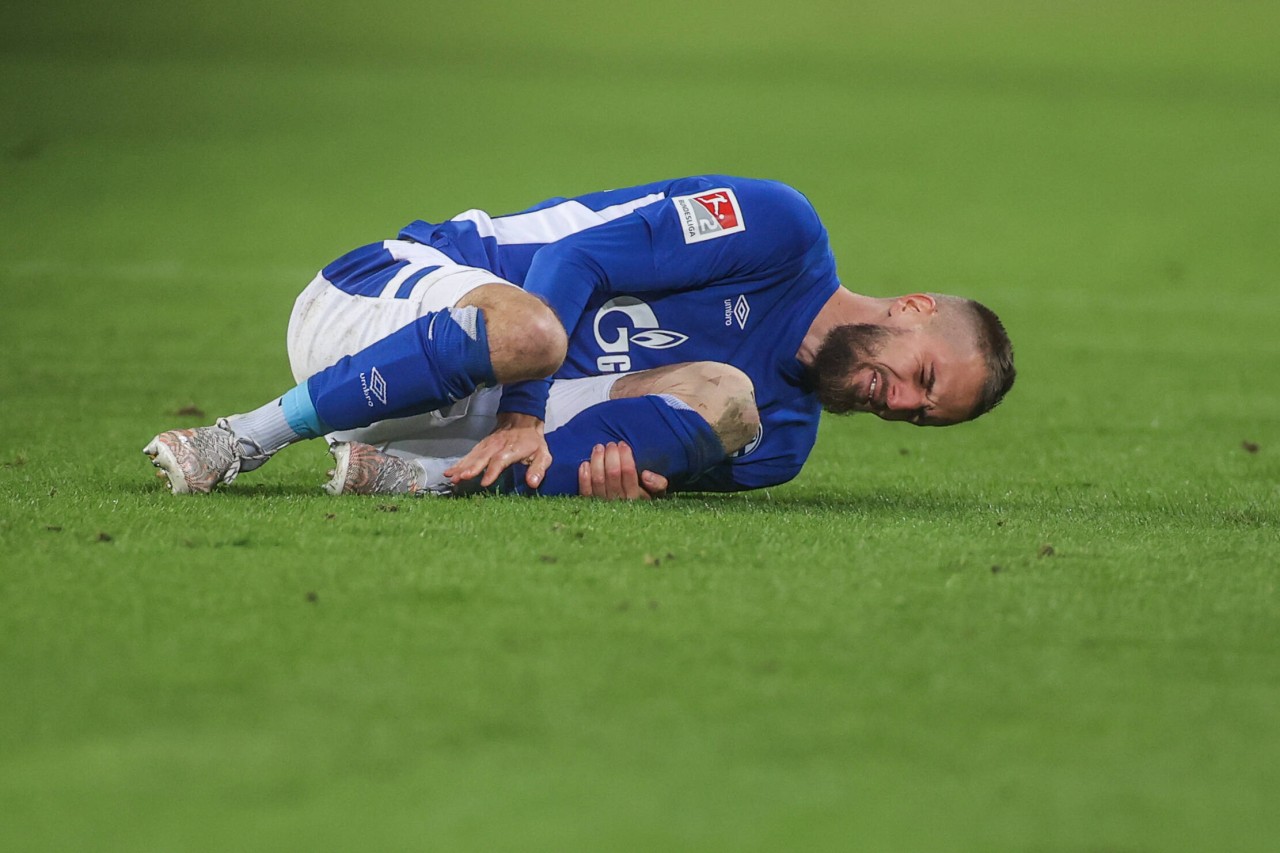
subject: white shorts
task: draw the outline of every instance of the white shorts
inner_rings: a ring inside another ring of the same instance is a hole
[[[434,248],[407,241],[389,240],[382,243],[395,260],[410,261],[374,296],[351,294],[331,284],[319,273],[296,300],[288,325],[287,346],[291,367],[296,381],[301,382],[323,369],[389,335],[428,313],[452,308],[471,291],[485,284],[503,284],[515,287],[492,272],[459,264]],[[402,285],[423,268],[439,267],[419,279],[408,294],[399,294]]]
[[[288,356],[296,382],[302,382],[319,371],[393,333],[427,313],[453,308],[465,295],[481,285],[497,283],[513,286],[487,270],[461,265],[431,247],[405,241],[386,241],[383,245],[398,259],[411,260],[410,264],[388,283],[378,296],[352,295],[317,275],[296,300],[287,331]],[[445,458],[463,456],[495,427],[501,388],[486,388],[444,409],[410,417],[381,421],[359,429],[335,432],[328,436],[330,441],[360,441],[399,455]],[[546,432],[552,432],[589,406],[610,399],[611,389],[622,373],[553,382],[547,409]],[[415,283],[409,296],[398,295],[400,284],[422,266],[440,266]]]

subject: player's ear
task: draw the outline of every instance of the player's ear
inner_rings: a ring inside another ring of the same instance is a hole
[[[937,302],[930,294],[916,293],[898,297],[892,301],[889,312],[891,317],[898,314],[917,314],[922,317],[934,314],[937,310]]]

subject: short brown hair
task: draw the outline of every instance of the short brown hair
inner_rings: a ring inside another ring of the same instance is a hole
[[[1012,343],[1000,319],[991,309],[974,300],[964,300],[973,322],[976,343],[987,367],[987,376],[978,402],[969,417],[973,419],[989,411],[999,404],[1014,383],[1016,372],[1014,364]]]

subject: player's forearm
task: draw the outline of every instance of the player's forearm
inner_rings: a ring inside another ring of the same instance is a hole
[[[563,244],[552,244],[539,251],[531,264],[524,283],[524,289],[544,301],[555,313],[568,333],[572,334],[592,295],[607,288],[607,280],[601,268],[572,246]]]

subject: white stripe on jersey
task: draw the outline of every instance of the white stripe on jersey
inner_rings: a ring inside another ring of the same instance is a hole
[[[639,208],[663,199],[666,194],[657,192],[643,197],[594,211],[574,199],[554,206],[531,212],[495,218],[482,210],[471,209],[456,216],[450,221],[469,221],[474,223],[480,237],[492,237],[501,245],[522,244],[544,244],[554,242],[579,232],[624,216]]]
[[[435,265],[440,266],[457,264],[458,262],[439,250],[419,243],[396,239],[383,241],[383,246],[392,256],[396,261],[407,260],[423,266]]]
[[[383,299],[393,298],[396,294],[401,286],[410,276],[429,265],[409,263],[395,274],[395,276],[388,281],[379,295]]]
[[[434,248],[401,240],[383,241],[383,247],[390,252],[393,258],[398,261],[405,260],[411,261],[388,281],[381,292],[380,297],[386,299],[394,297],[405,280],[425,267],[453,266],[457,263],[447,255]],[[420,282],[414,286],[415,292]]]

